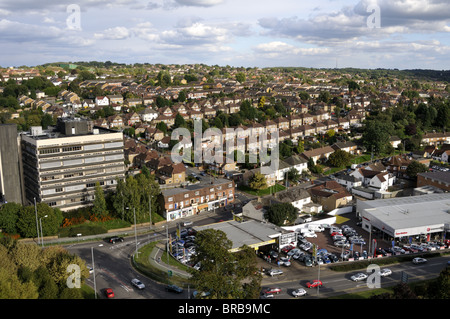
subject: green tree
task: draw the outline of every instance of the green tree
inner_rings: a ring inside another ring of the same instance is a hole
[[[301,176],[300,172],[294,167],[292,167],[288,172],[288,174],[287,175],[289,180],[296,183],[297,182],[300,180]]]
[[[2,205],[0,208],[0,230],[1,228],[4,233],[12,234],[14,234],[18,233],[17,223],[19,212],[22,208],[22,205],[15,203],[9,203]]]
[[[281,226],[287,223],[293,223],[297,219],[298,215],[298,208],[294,207],[291,203],[276,203],[278,204],[273,204],[267,209],[266,216],[267,220],[272,223],[276,225]]]
[[[201,265],[198,271],[194,269],[190,271],[192,276],[191,279],[197,290],[211,293],[205,298],[218,299],[249,299],[258,297],[260,290],[261,277],[258,273],[256,257],[253,250],[247,246],[241,247],[241,251],[236,253],[231,253],[232,243],[223,231],[212,229],[199,231],[196,236],[196,253],[192,261]]]
[[[104,193],[104,191],[99,182],[96,182],[95,187],[94,202],[93,200],[92,213],[97,217],[102,217],[107,215],[108,213],[107,209],[107,205]]]
[[[266,178],[263,174],[256,172],[251,178],[249,182],[249,187],[255,190],[260,190],[265,189],[268,187]]]
[[[334,167],[341,167],[346,166],[351,164],[351,156],[348,152],[338,149],[330,155],[328,159],[328,163]]]
[[[235,77],[238,82],[240,83],[244,83],[246,81],[246,77],[245,73],[241,72],[238,72]]]
[[[428,171],[428,167],[424,164],[420,163],[416,161],[412,161],[408,166],[406,170],[406,174],[410,177],[413,178],[417,178],[417,174],[419,173],[423,173]]]

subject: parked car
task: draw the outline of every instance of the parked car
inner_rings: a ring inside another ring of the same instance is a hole
[[[295,249],[291,249],[287,254],[287,256],[291,257],[292,255],[292,257],[301,251],[300,250],[299,248],[293,248]]]
[[[328,255],[328,258],[334,263],[339,261],[338,257],[336,255],[332,254]]]
[[[319,280],[314,280],[310,282],[307,282],[306,284],[307,288],[323,287],[321,286],[323,285],[322,282]]]
[[[285,257],[281,257],[279,260],[280,264],[282,264],[282,265],[287,267],[291,266],[291,263],[289,258]]]
[[[313,232],[309,232],[302,234],[305,236],[303,237],[310,238],[317,238],[317,234]]]
[[[141,290],[145,288],[145,285],[138,279],[135,278],[131,280],[132,285]]]
[[[109,288],[105,289],[105,294],[107,298],[114,298],[114,296],[115,296],[112,288]]]
[[[383,269],[382,268],[379,272],[379,275],[383,277],[389,276],[392,275],[392,271],[390,269],[386,268]]]
[[[276,258],[274,259],[278,258],[278,252],[277,252],[273,250],[272,249],[269,253],[269,254],[271,258]]]
[[[294,297],[298,297],[303,296],[307,294],[306,290],[302,288],[299,288],[295,290],[292,293],[292,294]]]
[[[346,248],[350,247],[350,245],[347,241],[341,240],[339,241],[334,242],[334,245],[337,247],[342,247]]]
[[[283,273],[283,271],[279,269],[271,269],[268,271],[268,275],[270,275],[272,277],[278,275],[282,275]]]
[[[313,266],[312,261],[313,260],[309,257],[305,257],[303,260],[303,261],[305,264],[305,266],[310,267],[312,267]]]
[[[427,259],[419,257],[414,258],[412,261],[414,264],[419,264],[426,263],[427,261]]]
[[[352,276],[351,275],[351,280],[356,282],[357,281],[361,281],[367,279],[368,275],[364,273],[358,273],[356,274]]]

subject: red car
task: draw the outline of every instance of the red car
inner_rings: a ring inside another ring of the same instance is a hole
[[[112,289],[111,288],[107,288],[105,291],[105,294],[107,298],[112,298],[114,297],[114,293]]]
[[[282,291],[281,290],[280,288],[267,288],[269,289],[265,289],[263,292],[263,293],[268,294],[278,294]]]
[[[294,248],[296,248],[292,245],[289,245],[285,247],[281,250],[285,253],[287,253]]]
[[[322,283],[320,280],[314,280],[311,282],[307,282],[306,286],[309,288],[322,287],[323,284]]]
[[[331,237],[335,236],[336,235],[343,235],[342,232],[333,232],[332,234],[331,232]]]

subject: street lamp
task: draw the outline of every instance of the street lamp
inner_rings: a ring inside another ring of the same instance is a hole
[[[39,218],[40,225],[41,239],[41,244],[43,248],[44,243],[42,227],[42,218],[43,217]],[[47,218],[48,216],[49,215],[45,215],[44,218]]]
[[[138,252],[137,243],[137,231],[136,218],[135,207],[133,208],[134,216],[134,221],[135,227],[134,225],[135,231],[135,247],[136,245],[135,252],[136,257]],[[129,207],[126,207],[127,210],[129,210]]]

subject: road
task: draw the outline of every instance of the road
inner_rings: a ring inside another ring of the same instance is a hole
[[[313,268],[305,268],[298,272],[298,276],[288,275],[284,274],[278,277],[264,277],[262,286],[263,288],[276,287],[281,288],[282,292],[274,297],[277,299],[293,299],[292,291],[298,288],[303,288],[307,291],[307,295],[300,298],[325,298],[345,294],[359,292],[370,289],[367,284],[376,282],[372,280],[368,281],[353,282],[350,277],[359,272],[365,272],[370,275],[371,271],[360,270],[342,273],[329,270],[326,266],[317,266]],[[380,284],[381,288],[395,285],[401,281],[402,271],[408,275],[408,282],[436,278],[445,267],[450,259],[450,255],[445,257],[437,257],[428,259],[427,263],[419,265],[415,265],[410,262],[406,262],[398,264],[381,267],[382,268],[388,268],[392,270],[392,275],[388,277],[381,277]],[[305,286],[307,282],[316,279],[320,279],[323,283],[323,287],[318,289],[314,288],[309,289]]]
[[[94,265],[94,272],[87,280],[88,285],[94,288],[94,273],[95,275],[95,284],[99,298],[104,298],[104,289],[109,288],[113,288],[116,299],[173,299],[182,298],[187,299],[190,292],[187,288],[182,294],[176,294],[166,291],[164,285],[155,282],[138,273],[131,265],[131,256],[136,252],[136,245],[135,236],[130,236],[125,238],[124,242],[118,243],[113,245],[105,241],[101,240],[77,243],[64,246],[70,253],[80,256],[84,260],[88,266]],[[197,226],[215,223],[223,220],[227,220],[231,219],[231,211],[220,208],[213,212],[205,212],[188,218]],[[152,233],[136,235],[138,246],[153,241],[157,241],[166,239],[166,230],[160,226]],[[131,285],[132,278],[138,278],[147,287],[143,290],[139,290]],[[176,223],[169,224],[169,233],[175,232],[176,227]],[[94,263],[91,262],[94,257]]]

